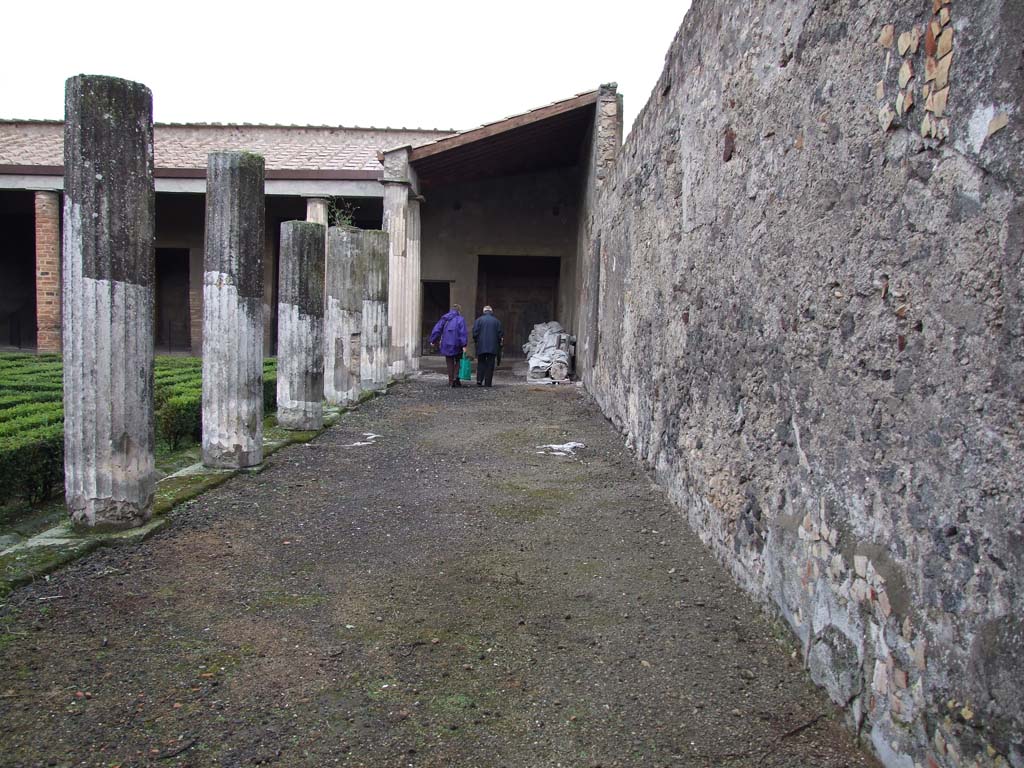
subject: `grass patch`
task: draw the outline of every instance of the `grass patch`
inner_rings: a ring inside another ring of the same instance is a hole
[[[494,486],[496,492],[502,496],[490,506],[491,511],[499,517],[518,522],[534,522],[549,514],[556,513],[575,496],[570,489],[559,486],[536,486],[510,481],[501,481]]]

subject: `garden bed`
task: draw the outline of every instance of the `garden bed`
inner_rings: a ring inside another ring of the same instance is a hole
[[[62,486],[64,445],[63,430],[62,365],[60,356],[25,353],[0,354],[0,525],[31,514]],[[201,434],[202,382],[202,360],[194,357],[156,357],[154,382],[157,465],[171,472],[180,465],[173,456],[199,441]],[[276,409],[276,359],[267,359],[264,364],[264,410],[269,413]]]

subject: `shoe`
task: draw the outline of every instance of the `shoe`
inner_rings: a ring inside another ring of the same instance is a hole
[[[453,384],[452,386],[455,387],[461,387],[461,380],[456,380]]]
[[[479,387],[480,387],[484,386],[483,382],[479,382],[478,380],[477,385]]]

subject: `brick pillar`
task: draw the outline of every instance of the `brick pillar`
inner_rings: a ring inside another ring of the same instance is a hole
[[[59,193],[54,191],[36,191],[35,196],[35,258],[37,331],[37,351],[42,352],[61,352],[60,246],[60,208]]]

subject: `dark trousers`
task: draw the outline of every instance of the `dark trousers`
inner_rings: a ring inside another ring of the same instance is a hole
[[[486,353],[478,353],[477,383],[488,387],[492,386],[492,382],[496,359],[496,354]]]
[[[460,352],[459,354],[452,356],[445,356],[449,386],[453,386],[458,380],[459,366],[462,355]]]

